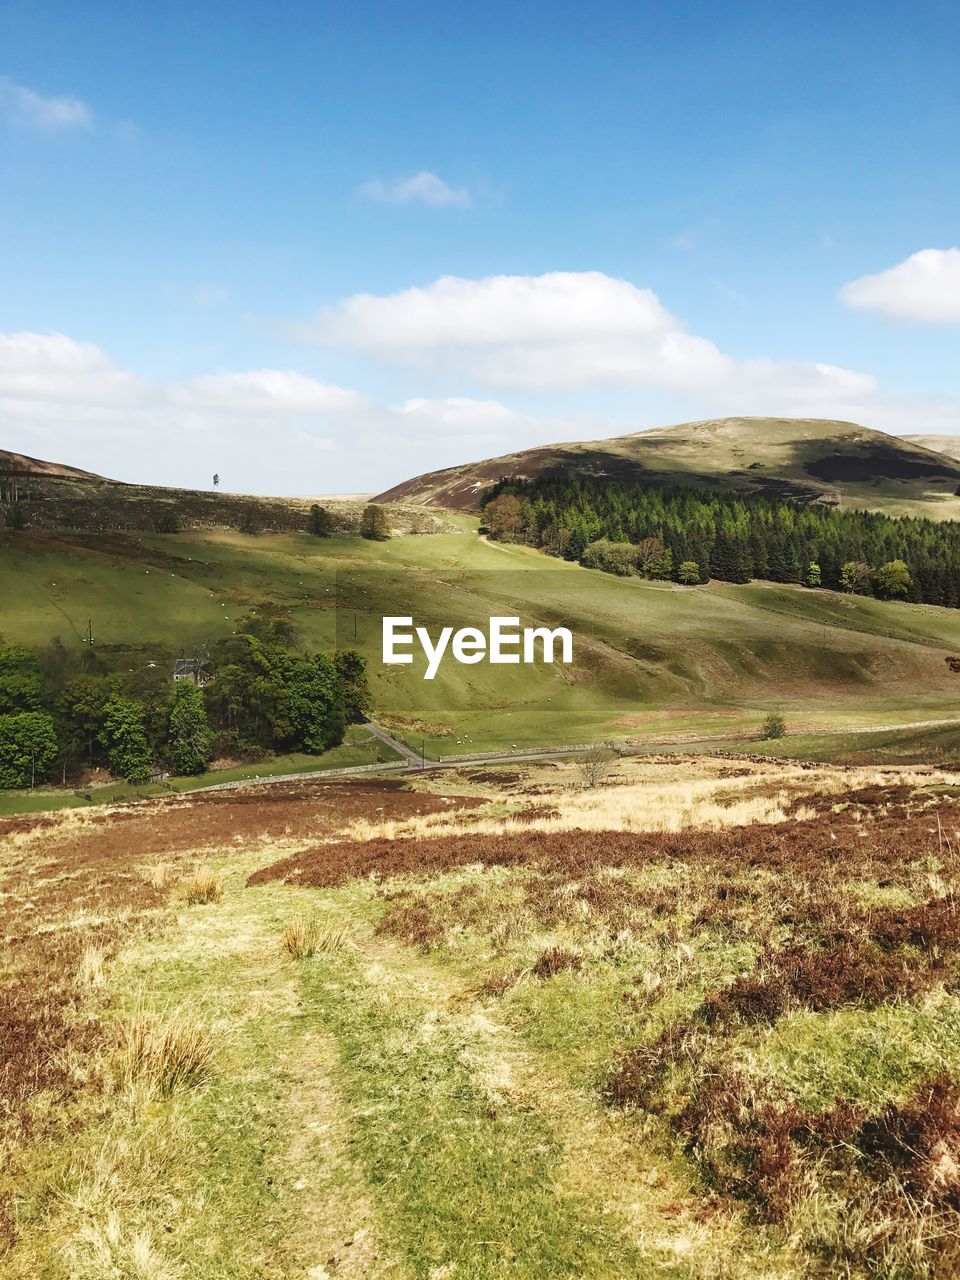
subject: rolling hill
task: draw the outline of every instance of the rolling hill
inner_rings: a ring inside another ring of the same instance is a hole
[[[96,480],[104,479],[93,473],[59,463],[54,463],[34,458],[27,455],[0,449],[0,476],[39,476]]]
[[[661,486],[681,485],[777,495],[847,507],[942,519],[960,519],[960,462],[923,445],[846,422],[810,419],[728,418],[652,429],[612,439],[543,446],[415,477],[381,494],[377,500],[413,502],[468,511],[477,510],[481,493],[502,476],[529,478],[554,469],[569,469],[588,475]]]
[[[952,460],[960,460],[960,436],[954,435],[922,434],[918,435],[907,435],[901,438],[916,446],[941,454]]]
[[[620,578],[543,556],[533,549],[478,540],[475,522],[463,517],[460,532],[395,537],[382,544],[347,535],[321,539],[302,533],[248,535],[220,529],[171,534],[24,531],[0,535],[0,628],[6,641],[45,647],[58,636],[76,663],[82,655],[89,618],[97,652],[110,669],[129,670],[152,662],[171,670],[174,656],[229,634],[250,611],[280,611],[295,627],[299,645],[314,651],[356,646],[368,656],[376,715],[420,747],[446,754],[482,749],[627,737],[648,741],[692,734],[753,733],[769,708],[782,708],[792,729],[892,725],[960,716],[960,680],[944,659],[960,651],[960,611],[763,583],[680,588],[672,584]],[[434,635],[442,625],[483,625],[493,615],[517,615],[527,624],[568,625],[576,638],[572,666],[463,666],[447,661],[433,682],[422,679],[422,666],[384,667],[381,661],[381,615],[412,615]]]

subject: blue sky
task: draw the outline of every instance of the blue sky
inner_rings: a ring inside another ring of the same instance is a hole
[[[293,493],[375,490],[414,472],[553,439],[612,434],[690,418],[763,412],[849,418],[889,431],[960,431],[960,76],[960,11],[955,4],[544,4],[338,3],[82,5],[6,2],[0,24],[0,445],[132,479],[204,485],[215,468],[230,488]]]

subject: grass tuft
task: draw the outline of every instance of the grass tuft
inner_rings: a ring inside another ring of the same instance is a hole
[[[181,894],[188,905],[199,905],[219,902],[223,895],[223,881],[221,877],[209,870],[198,870],[181,885]]]
[[[124,1084],[140,1084],[165,1097],[184,1089],[200,1086],[210,1078],[213,1068],[214,1048],[212,1039],[206,1027],[189,1015],[181,1013],[165,1019],[141,1008],[136,1010],[122,1026],[121,1079]]]
[[[318,953],[335,951],[344,945],[348,936],[347,930],[339,927],[321,924],[314,915],[305,915],[297,918],[286,926],[281,937],[283,947],[293,956],[298,959],[308,958]]]

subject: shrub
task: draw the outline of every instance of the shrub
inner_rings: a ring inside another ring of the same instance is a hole
[[[221,877],[208,870],[199,870],[183,883],[181,892],[187,905],[198,905],[219,902],[223,895],[223,882]]]
[[[782,738],[786,731],[786,723],[781,713],[774,711],[769,713],[765,719],[762,727],[761,736],[763,740],[778,740]]]

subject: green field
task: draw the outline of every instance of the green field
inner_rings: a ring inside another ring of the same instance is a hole
[[[319,756],[295,753],[252,764],[242,764],[195,776],[169,778],[159,783],[132,784],[120,782],[68,790],[45,786],[32,791],[0,791],[0,816],[68,808],[82,808],[92,804],[119,803],[196,790],[232,782],[367,766],[400,759],[393,749],[371,737],[360,725],[350,725],[343,743]]]
[[[376,716],[430,755],[620,738],[647,742],[697,736],[751,737],[770,708],[782,709],[792,731],[894,726],[960,715],[960,676],[950,673],[944,658],[960,650],[960,612],[763,583],[689,588],[605,575],[519,547],[489,544],[477,537],[475,524],[464,516],[462,533],[396,537],[382,544],[349,537],[318,539],[305,534],[190,533],[174,535],[21,533],[0,538],[0,632],[6,640],[44,646],[55,637],[80,652],[89,618],[97,649],[118,667],[170,662],[177,654],[230,633],[241,617],[266,605],[287,611],[303,646],[329,651],[338,643],[356,645],[368,656]],[[501,613],[573,629],[576,657],[572,666],[466,667],[447,660],[433,683],[422,680],[422,666],[383,668],[380,659],[380,616],[410,612],[433,632],[444,624],[462,627]]]

